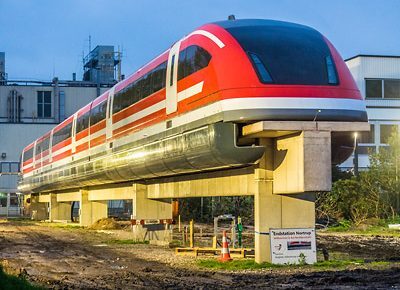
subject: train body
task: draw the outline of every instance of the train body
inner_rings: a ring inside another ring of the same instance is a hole
[[[250,165],[258,161],[265,149],[255,144],[242,144],[238,141],[240,137],[240,126],[262,120],[335,121],[367,121],[364,102],[346,65],[331,43],[316,30],[302,25],[270,20],[234,20],[206,24],[175,43],[172,47],[65,120],[49,132],[28,145],[22,152],[20,191],[32,193],[154,178]],[[333,142],[333,153],[342,159],[348,156],[348,150],[343,154],[337,152],[352,145],[350,136],[338,136]]]

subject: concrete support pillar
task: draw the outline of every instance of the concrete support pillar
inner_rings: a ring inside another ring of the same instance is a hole
[[[49,211],[49,219],[51,222],[56,221],[71,221],[71,202],[58,202],[57,199],[57,194],[52,193],[50,194]]]
[[[138,220],[145,219],[172,219],[172,204],[170,199],[164,200],[153,200],[147,198],[147,186],[142,184],[134,184],[133,188],[135,195],[132,205],[133,207],[133,217]]]
[[[270,245],[269,228],[282,228],[282,217],[281,213],[282,205],[282,196],[273,194],[273,176],[274,162],[273,158],[274,150],[274,143],[273,139],[261,139],[260,142],[266,149],[265,153],[261,159],[258,166],[255,170],[255,188],[254,205],[255,227],[255,261],[258,263],[267,262],[271,261]]]
[[[318,131],[305,131],[298,134],[290,135],[274,139],[268,138],[260,139],[261,145],[265,146],[265,153],[255,170],[255,197],[254,201],[255,215],[255,261],[259,263],[272,261],[269,231],[273,228],[279,229],[290,228],[315,228],[315,191],[330,191],[331,177],[331,147],[330,132]]]
[[[98,220],[104,218],[108,218],[108,201],[89,201],[89,192],[86,190],[80,190],[80,213],[79,218],[81,226],[89,226]]]
[[[36,221],[45,220],[47,219],[47,203],[39,202],[39,196],[37,195],[32,195],[31,198],[30,211],[31,209],[31,219]]]
[[[168,225],[161,224],[157,224],[156,221],[162,219],[172,219],[172,204],[170,199],[162,200],[153,200],[147,198],[147,186],[142,184],[134,184],[133,186],[134,196],[132,205],[133,209],[133,219],[138,221],[143,220],[154,220],[155,224],[141,225],[137,225],[133,227],[134,240],[149,240],[161,244],[168,243],[171,241],[172,235],[171,231]]]

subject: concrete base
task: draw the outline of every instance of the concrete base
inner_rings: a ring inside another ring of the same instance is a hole
[[[41,198],[37,195],[32,195],[31,198],[30,210],[31,212],[31,219],[36,221],[47,220],[48,216],[47,207],[47,203],[39,202],[39,198]]]
[[[158,225],[135,225],[132,227],[133,239],[136,241],[149,241],[154,244],[158,244],[163,245],[169,244],[172,240],[172,231],[169,225],[160,225],[156,224]]]

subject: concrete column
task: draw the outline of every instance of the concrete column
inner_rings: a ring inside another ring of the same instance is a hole
[[[47,219],[47,203],[41,202],[39,202],[39,196],[37,195],[31,195],[31,203],[30,207],[31,211],[31,219],[34,220],[38,221]]]
[[[49,219],[51,222],[56,221],[71,221],[71,202],[58,202],[57,199],[57,194],[52,193],[50,194],[49,211]]]
[[[273,170],[274,162],[273,158],[274,154],[274,144],[273,139],[261,139],[260,142],[266,149],[264,154],[255,170],[255,187],[254,206],[255,228],[255,261],[258,263],[267,262],[271,261],[270,245],[269,228],[282,228],[282,217],[281,213],[282,205],[282,196],[273,194]]]
[[[266,150],[255,171],[255,256],[256,263],[271,262],[270,242],[269,229],[274,228],[315,228],[315,191],[330,191],[331,179],[331,145],[330,132],[324,131],[304,131],[297,134],[292,134],[274,139],[260,139],[261,145],[265,146]]]
[[[153,200],[147,198],[147,186],[140,184],[134,184],[133,187],[135,195],[132,206],[133,206],[133,213],[134,219],[172,219],[172,205],[170,199],[162,200]]]
[[[147,186],[142,184],[134,184],[133,186],[134,196],[132,205],[133,209],[133,219],[140,220],[149,220],[172,219],[172,206],[171,199],[159,200],[147,199]],[[138,240],[150,240],[161,244],[170,242],[171,238],[171,232],[167,225],[157,224],[152,224],[148,225],[136,225],[133,229],[134,238]]]
[[[89,226],[98,220],[102,218],[108,218],[108,201],[90,201],[88,197],[89,197],[89,192],[86,190],[80,190],[80,226]]]

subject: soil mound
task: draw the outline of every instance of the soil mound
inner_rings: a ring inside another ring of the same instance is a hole
[[[117,229],[121,229],[122,227],[115,219],[111,218],[103,218],[96,221],[96,222],[89,227],[89,229],[98,230],[108,230]]]

